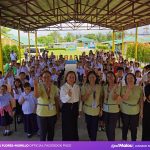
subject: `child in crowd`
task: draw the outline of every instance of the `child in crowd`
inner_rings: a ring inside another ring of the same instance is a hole
[[[21,123],[23,120],[23,114],[22,109],[19,103],[18,102],[20,96],[23,91],[23,87],[20,79],[16,78],[18,79],[15,79],[14,83],[13,94],[14,98],[16,101],[16,114],[15,114],[17,117],[17,123]]]
[[[78,79],[80,83],[82,83],[84,72],[85,74],[84,69],[81,62],[79,62],[77,68]]]
[[[14,86],[14,74],[12,69],[10,68],[7,73],[4,79],[5,80],[7,85],[8,85],[9,88],[8,91],[12,91],[11,90]]]
[[[34,79],[36,78],[35,73],[35,67],[33,65],[31,68],[30,66],[29,78],[29,82],[31,86],[31,90],[34,91]]]
[[[29,73],[28,68],[26,65],[26,62],[24,61],[23,63],[22,61],[21,72],[23,72],[27,75],[28,75],[28,71]]]
[[[25,83],[29,81],[26,79],[26,75],[25,72],[20,72],[19,77],[20,81],[21,80],[23,87]]]
[[[17,73],[16,75],[18,78],[21,71],[20,63],[16,63]]]
[[[57,85],[58,85],[58,76],[56,72],[56,69],[54,68],[52,68],[52,73],[51,78],[54,84]]]
[[[7,92],[7,87],[6,85],[2,85],[0,89],[0,126],[3,126],[4,128],[3,136],[4,134],[4,136],[8,136],[12,134],[12,131],[10,131],[10,124],[11,124],[13,120],[12,118],[13,114],[13,110],[11,106],[11,100],[13,99],[10,93]]]
[[[21,95],[19,99],[19,104],[22,105],[22,109],[24,116],[24,130],[27,134],[28,139],[29,138],[33,136],[32,135],[36,132],[37,132],[38,127],[37,129],[36,113],[35,115],[36,109],[36,97],[35,99],[34,94],[31,90],[31,87],[29,83],[28,82],[24,84],[24,91]]]
[[[140,70],[136,70],[135,72],[136,80],[136,85],[138,86],[142,85],[142,80],[141,71]]]
[[[4,78],[2,74],[2,71],[0,71],[0,86],[1,86],[5,83]]]

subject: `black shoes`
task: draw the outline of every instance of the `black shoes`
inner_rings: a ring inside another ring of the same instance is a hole
[[[27,137],[30,138],[32,137],[32,134],[27,134]]]
[[[6,131],[3,132],[3,136],[10,136],[13,132],[9,130],[9,131],[6,132]]]

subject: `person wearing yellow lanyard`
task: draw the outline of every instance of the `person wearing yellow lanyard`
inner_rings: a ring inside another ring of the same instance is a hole
[[[126,86],[123,86],[121,92],[120,98],[121,102],[120,104],[121,112],[122,121],[123,125],[122,130],[122,140],[127,140],[127,134],[130,127],[131,133],[131,139],[132,141],[136,141],[137,135],[137,127],[139,123],[139,117],[142,117],[143,107],[143,92],[141,87],[140,86],[136,86],[136,78],[134,74],[133,73],[129,73],[125,76],[125,80]]]
[[[38,81],[36,78],[34,81],[34,94],[37,99],[37,117],[40,134],[40,140],[43,141],[52,141],[54,137],[54,133],[55,125],[57,118],[59,115],[59,111],[58,94],[58,89],[53,83],[52,85],[51,78],[51,73],[48,71],[44,71],[42,74],[42,82],[38,82]]]
[[[104,118],[106,129],[106,133],[108,141],[114,141],[115,139],[115,130],[117,122],[119,115],[119,105],[117,99],[117,95],[121,94],[119,92],[119,88],[117,84],[116,83],[116,78],[115,74],[111,71],[110,71],[108,72],[107,72],[106,76],[106,80],[107,84],[104,87],[104,101],[103,106]]]
[[[81,99],[83,102],[83,110],[85,114],[85,118],[87,127],[88,134],[91,141],[96,141],[98,127],[98,123],[99,117],[101,114],[102,108],[101,110],[102,96],[102,87],[98,84],[96,84],[96,81],[97,77],[95,72],[94,71],[90,71],[87,76],[87,82],[86,84],[82,86],[81,91]]]

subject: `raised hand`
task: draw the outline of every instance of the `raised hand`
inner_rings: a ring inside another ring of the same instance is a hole
[[[71,89],[69,89],[68,94],[71,98],[72,95],[72,93]]]
[[[38,81],[39,83],[38,79],[34,79],[34,86],[38,86]]]

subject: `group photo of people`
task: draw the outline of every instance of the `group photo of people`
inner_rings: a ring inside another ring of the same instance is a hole
[[[138,132],[141,132],[140,140],[145,141],[150,141],[150,122],[149,118],[150,110],[150,64],[144,65],[136,61],[129,61],[128,59],[124,59],[121,53],[117,55],[112,52],[106,52],[102,50],[83,52],[82,55],[76,57],[76,64],[67,64],[63,55],[57,57],[52,53],[48,55],[47,53],[37,57],[35,56],[29,57],[27,53],[20,63],[17,60],[17,56],[13,50],[10,52],[10,62],[5,69],[5,72],[0,71],[0,135],[1,139],[8,136],[13,137],[18,132],[25,132],[28,141],[37,135],[37,140],[44,141],[53,141],[55,138],[55,134],[57,131],[57,127],[61,128],[61,141],[84,141],[84,137],[80,137],[79,128],[83,128],[80,123],[84,122],[85,127],[83,129],[86,133],[89,141],[97,141],[97,135],[101,136],[101,132],[105,132],[106,137],[105,141],[115,141],[117,134],[116,130],[119,124],[119,129],[121,133],[121,138],[116,140],[125,141],[136,141]],[[20,128],[16,131],[14,131],[14,125]],[[141,130],[137,130],[140,126]],[[74,69],[71,68],[75,65]]]

